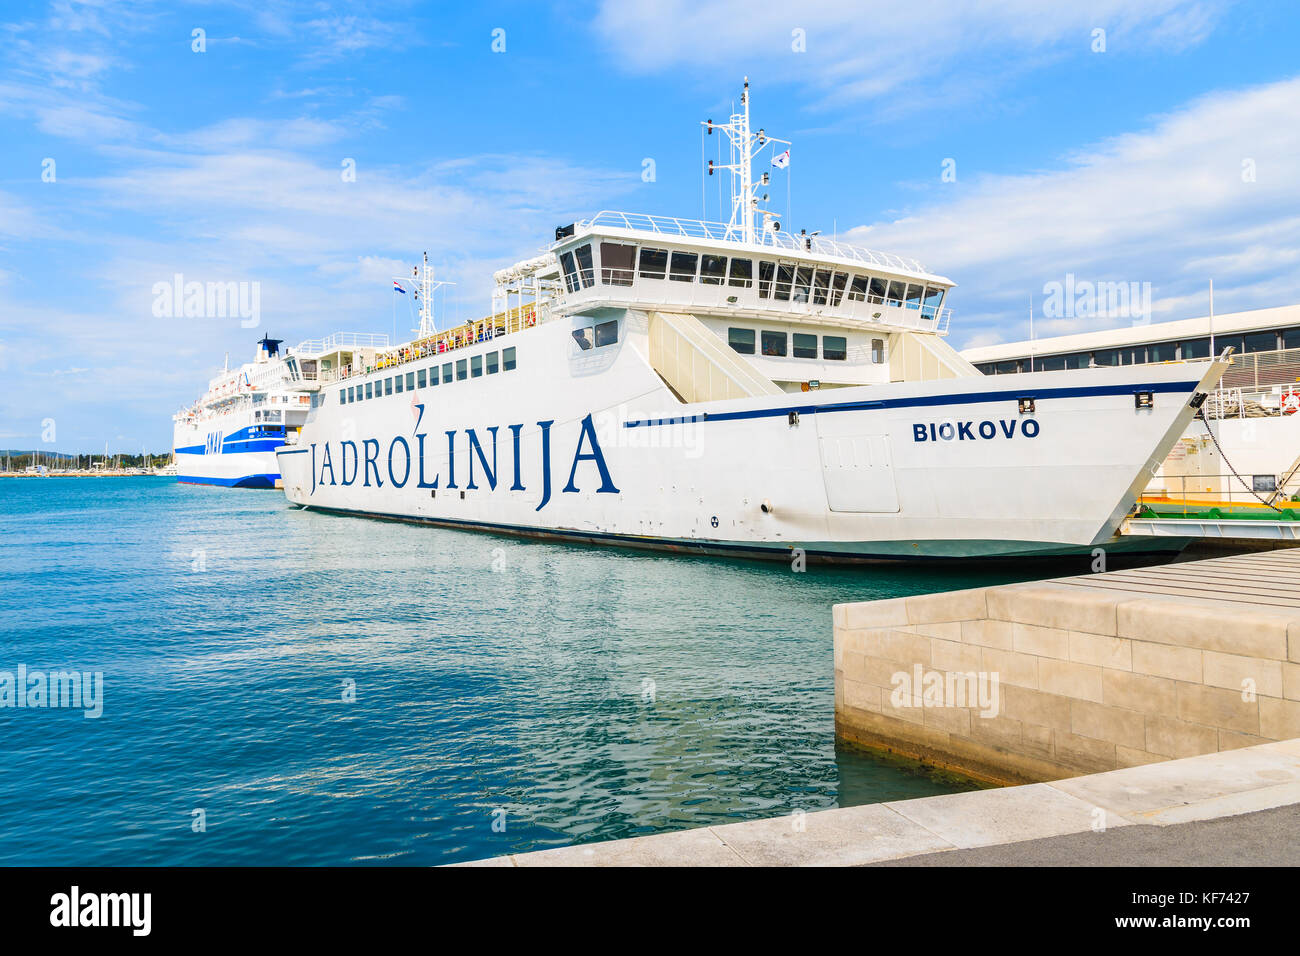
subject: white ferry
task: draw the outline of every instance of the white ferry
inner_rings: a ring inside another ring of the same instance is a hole
[[[497,273],[492,315],[458,327],[427,333],[324,379],[299,434],[277,451],[286,494],[293,504],[318,510],[522,535],[719,554],[837,560],[1053,555],[1134,545],[1116,531],[1226,365],[1210,361],[985,377],[946,343],[952,282],[912,261],[812,235],[791,235],[762,203],[769,174],[754,178],[752,161],[790,145],[750,128],[748,82],[739,109],[727,122],[703,124],[731,141],[731,163],[714,167],[732,178],[732,215],[727,224],[609,212],[560,228],[545,253]]]
[[[243,488],[280,488],[280,476],[275,451],[305,422],[324,355],[324,368],[329,371],[329,353],[340,345],[362,342],[369,346],[387,347],[387,336],[360,336],[339,332],[328,339],[306,342],[280,355],[281,340],[264,337],[258,344],[254,360],[233,370],[228,367],[210,382],[207,392],[196,403],[174,415],[173,472],[180,482]]]

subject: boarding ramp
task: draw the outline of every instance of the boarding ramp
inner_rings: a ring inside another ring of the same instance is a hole
[[[654,369],[685,403],[692,403],[783,394],[782,390],[727,346],[695,316],[683,313],[665,312],[649,312],[649,359]]]
[[[981,372],[966,360],[941,337],[932,333],[900,331],[890,335],[889,361],[891,382],[927,381],[982,376]]]

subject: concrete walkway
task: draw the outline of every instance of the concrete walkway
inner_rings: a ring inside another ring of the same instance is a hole
[[[794,815],[502,857],[458,865],[479,866],[669,866],[860,865],[905,860],[928,866],[948,855],[957,866],[990,863],[1121,864],[1124,857],[1169,865],[1179,858],[1158,855],[1181,846],[1190,865],[1230,865],[1241,860],[1241,840],[1268,840],[1272,855],[1254,862],[1300,863],[1300,834],[1293,826],[1297,813],[1267,814],[1258,812],[1300,805],[1300,738],[1251,747],[1049,782]],[[1234,821],[1218,827],[1198,824],[1226,819]],[[1153,835],[1153,829],[1176,828],[1167,836]]]

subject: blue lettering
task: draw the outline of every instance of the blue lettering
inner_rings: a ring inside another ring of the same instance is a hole
[[[493,463],[489,469],[486,457],[474,429],[467,429],[470,449],[468,489],[477,489],[474,478],[474,460],[476,454],[483,468],[490,490],[495,490],[497,483],[497,438],[498,426],[493,426],[486,429],[492,436]]]
[[[345,441],[341,443],[341,467],[342,477],[341,484],[344,486],[350,486],[354,483],[357,476],[357,472],[359,460],[357,447],[353,441]],[[353,470],[350,478],[348,475],[347,464],[348,466],[348,451],[350,447],[352,454],[352,460]]]
[[[549,502],[551,495],[550,456],[550,429],[553,424],[553,419],[543,422],[538,422],[541,432],[542,454],[543,490],[542,499],[535,510],[539,511]]]
[[[329,484],[333,486],[336,482],[328,442],[324,447],[324,452],[321,467],[319,484],[325,485],[325,471],[328,469],[330,476]]]
[[[1000,420],[1002,430],[1006,438],[1010,439],[1014,436],[1016,425],[1016,421],[1012,419],[1009,423],[1007,420]]]
[[[972,422],[962,422],[958,424],[958,440],[964,440],[969,439],[974,440],[974,435],[972,431]]]
[[[987,420],[980,423],[978,430],[981,438],[986,439],[993,439],[996,435],[996,427],[992,421]]]
[[[424,443],[427,436],[424,434],[416,434],[419,459],[417,488],[426,489],[438,489],[439,478],[435,475],[433,482],[428,484],[425,480],[425,460]]]
[[[408,442],[401,436],[396,436],[390,444],[388,459],[388,469],[390,477],[390,481],[394,487],[403,488],[409,479],[411,463],[411,455]],[[394,449],[400,443],[404,450],[404,456],[405,468],[403,476],[399,483],[393,471],[393,457]]]
[[[601,484],[596,493],[619,493],[619,489],[614,486],[598,442],[592,416],[591,413],[582,420],[582,428],[568,482],[562,491],[566,493],[577,493],[579,489],[573,484],[579,462],[584,461],[591,461],[596,464],[601,478]],[[582,453],[583,443],[589,439],[592,451],[586,454]]]
[[[916,442],[923,442],[927,441],[928,435],[924,424],[916,423],[918,424],[913,424],[914,440]]]
[[[449,479],[447,485],[448,490],[460,487],[455,482],[454,453],[454,439],[456,432],[452,430],[444,432],[448,438]]]
[[[523,424],[508,425],[512,433],[514,478],[510,491],[521,491],[526,489],[521,482],[521,458],[520,451],[521,441],[520,434]]]
[[[1039,423],[1034,419],[1025,419],[1021,426],[1021,432],[1024,437],[1033,438],[1039,434]]]
[[[369,478],[371,469],[374,469],[376,487],[382,487],[382,482],[377,464],[377,458],[379,450],[379,442],[374,439],[367,439],[363,441],[364,453],[364,474],[363,486],[370,487],[370,482]],[[370,453],[373,444],[373,455]]]

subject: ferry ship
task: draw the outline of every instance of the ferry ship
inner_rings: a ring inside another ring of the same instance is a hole
[[[173,461],[174,473],[180,482],[243,488],[279,488],[281,481],[275,451],[305,422],[324,356],[324,370],[330,372],[328,355],[342,345],[388,346],[387,336],[362,336],[339,332],[328,339],[309,341],[280,355],[281,340],[264,337],[257,345],[254,360],[233,370],[228,367],[212,380],[202,398],[174,416]]]
[[[731,218],[725,223],[607,211],[560,228],[543,253],[498,272],[491,315],[441,332],[422,322],[418,338],[347,365],[320,382],[300,431],[276,452],[287,498],[303,508],[511,534],[715,554],[832,561],[1039,556],[1134,547],[1116,535],[1139,493],[1224,371],[1224,361],[1034,373],[1008,378],[985,377],[946,342],[952,281],[907,258],[875,252],[815,234],[792,234],[763,203],[771,172],[755,177],[754,160],[788,160],[788,142],[751,129],[748,80],[738,110],[726,123],[704,122],[708,134],[728,137],[731,161],[708,168],[732,179]]]

